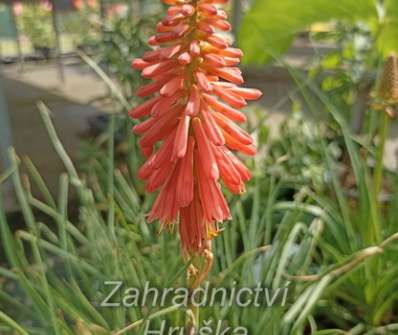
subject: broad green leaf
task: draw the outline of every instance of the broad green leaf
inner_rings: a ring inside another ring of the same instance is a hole
[[[396,0],[387,0],[385,4],[385,9],[386,15],[378,33],[377,44],[378,48],[384,56],[388,56],[391,52],[398,52],[398,4]]]
[[[374,0],[341,0],[337,1],[315,0],[256,0],[253,6],[244,19],[240,33],[239,42],[245,54],[245,63],[262,64],[268,62],[275,56],[279,55],[286,51],[292,43],[294,35],[312,24],[320,22],[327,22],[337,20],[344,20],[348,21],[361,20],[365,21],[377,18],[377,12]]]

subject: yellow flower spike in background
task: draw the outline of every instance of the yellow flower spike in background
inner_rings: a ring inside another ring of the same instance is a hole
[[[390,125],[390,120],[396,117],[396,107],[398,104],[398,59],[395,53],[391,53],[386,59],[381,73],[379,78],[376,95],[376,102],[372,107],[377,110],[380,110],[384,112],[380,119],[376,157],[376,162],[374,172],[374,189],[376,197],[379,197],[383,187],[382,183],[383,177],[384,161],[385,147]]]
[[[385,100],[385,102],[389,103],[393,103],[398,104],[398,59],[395,53],[391,53],[384,64],[383,70],[381,75],[377,93],[378,98]]]
[[[396,114],[395,108],[398,103],[398,59],[395,53],[391,53],[387,58],[385,62],[381,73],[379,77],[379,81],[375,95],[376,102],[371,106],[377,110],[383,110],[391,118],[395,118]]]

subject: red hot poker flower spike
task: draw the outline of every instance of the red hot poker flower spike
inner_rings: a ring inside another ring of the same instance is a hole
[[[217,34],[216,30],[227,31],[231,29],[225,12],[217,7],[227,0],[163,0],[169,7],[166,17],[157,26],[157,33],[148,40],[154,49],[145,53],[142,58],[133,61],[132,67],[142,72],[142,76],[153,81],[138,90],[137,95],[141,97],[154,96],[129,112],[132,118],[147,118],[132,130],[141,135],[140,146],[144,154],[148,159],[139,171],[139,178],[145,180],[147,192],[160,191],[148,217],[149,223],[158,219],[163,227],[178,222],[182,246],[186,253],[199,253],[207,246],[209,241],[219,233],[218,223],[231,218],[231,213],[221,190],[220,181],[231,192],[239,194],[245,191],[245,183],[251,176],[249,171],[232,152],[237,151],[247,155],[254,155],[256,151],[250,135],[238,126],[235,122],[243,123],[246,119],[245,115],[237,110],[247,105],[245,101],[258,99],[262,94],[259,90],[238,87],[243,81],[241,71],[235,66],[239,63],[242,53],[239,49],[233,48],[223,36]]]

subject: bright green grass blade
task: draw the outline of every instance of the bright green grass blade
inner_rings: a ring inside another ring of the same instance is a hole
[[[29,335],[29,333],[17,323],[11,318],[7,315],[1,311],[0,312],[0,320],[7,324],[13,329],[20,335]]]

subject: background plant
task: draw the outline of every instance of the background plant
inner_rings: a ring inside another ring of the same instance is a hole
[[[374,87],[378,69],[384,58],[391,53],[398,50],[397,42],[395,37],[398,30],[398,13],[396,4],[394,0],[385,0],[381,1],[373,0],[347,0],[331,3],[310,0],[299,3],[291,0],[273,1],[259,1],[255,2],[244,18],[240,35],[240,44],[244,50],[246,56],[244,60],[248,63],[260,65],[274,60],[287,51],[292,44],[297,33],[304,31],[309,31],[310,40],[327,45],[332,50],[321,53],[317,51],[312,63],[309,74],[313,80],[321,82],[323,89],[339,108],[350,123],[355,133],[360,133],[365,124],[366,128],[364,133],[372,136],[376,119],[373,112],[366,114],[372,88]],[[323,27],[320,31],[310,29],[315,24]],[[257,34],[249,33],[255,29]]]
[[[10,151],[11,169],[1,179],[12,178],[27,227],[12,235],[4,211],[0,216],[2,243],[10,268],[0,267],[3,279],[0,301],[8,308],[0,316],[3,322],[2,332],[13,329],[22,334],[73,334],[77,331],[93,334],[127,333],[124,326],[142,333],[138,319],[162,316],[154,320],[154,328],[164,317],[172,325],[180,325],[184,311],[173,305],[160,311],[143,308],[100,308],[99,303],[109,293],[104,290],[103,280],[116,279],[123,280],[128,287],[140,287],[148,280],[155,286],[164,287],[185,285],[185,267],[179,257],[174,257],[179,247],[175,237],[167,234],[157,235],[157,228],[146,224],[144,214],[150,205],[150,199],[138,195],[123,171],[113,169],[112,151],[108,153],[108,162],[104,165],[99,161],[92,162],[97,168],[86,178],[79,176],[58,139],[45,106],[41,104],[39,108],[53,144],[65,165],[66,173],[60,176],[59,198],[53,199],[40,175],[29,159],[24,162],[30,178],[20,176],[19,160],[14,151]],[[289,287],[289,303],[283,306],[242,310],[236,306],[207,308],[202,312],[202,320],[224,320],[225,325],[248,327],[252,334],[262,334],[265,326],[273,334],[291,334],[303,329],[314,305],[327,285],[346,272],[344,264],[360,265],[364,260],[359,254],[349,257],[341,264],[335,265],[309,285],[299,281],[292,283],[294,277],[304,274],[315,265],[312,260],[318,254],[316,247],[324,227],[323,218],[309,219],[306,205],[300,197],[292,204],[278,201],[281,184],[260,175],[253,182],[253,186],[244,198],[235,202],[233,210],[237,219],[216,242],[216,258],[215,267],[209,280],[214,285],[228,287],[235,281],[239,287],[249,287],[259,282],[270,288]],[[72,214],[67,194],[73,191],[78,194],[78,216]],[[42,201],[29,191],[34,184],[41,191]],[[311,324],[314,331],[318,328],[314,319]],[[323,213],[313,206],[313,211]]]
[[[42,1],[44,2],[36,4],[30,4],[24,5],[21,13],[19,17],[19,21],[21,26],[21,31],[23,35],[27,36],[34,48],[50,48],[54,46],[54,40],[51,21],[51,3]]]

